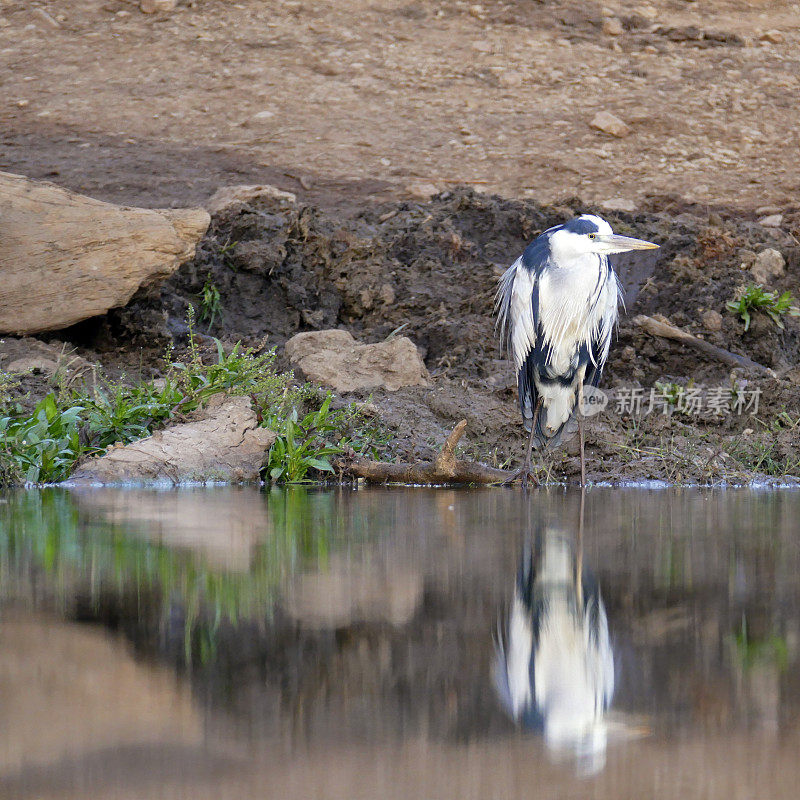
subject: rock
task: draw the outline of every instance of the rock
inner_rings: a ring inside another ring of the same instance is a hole
[[[624,30],[622,23],[617,17],[610,17],[603,20],[602,27],[603,33],[613,36],[618,36],[623,34]]]
[[[210,217],[204,209],[154,210],[125,207],[99,201],[58,187],[50,183],[34,181],[23,176],[0,172],[0,333],[32,333],[63,328],[116,307],[124,306],[139,288],[167,277],[194,254],[196,245],[210,224]]]
[[[210,480],[235,482],[256,481],[267,451],[276,439],[275,433],[259,427],[249,397],[220,397],[213,399],[197,420],[177,425],[125,446],[113,447],[101,456],[88,460],[72,475],[69,485],[135,483],[150,481],[167,481],[173,483]]]
[[[763,217],[758,220],[759,224],[765,227],[781,227],[783,220],[783,214],[772,214],[767,216]]]
[[[160,12],[166,12],[174,10],[177,6],[177,0],[140,0],[139,7],[143,14],[152,14]]]
[[[773,215],[781,213],[781,208],[777,206],[772,206],[768,205],[757,208],[755,212],[757,216]]]
[[[619,138],[623,138],[631,133],[631,129],[626,123],[616,116],[606,111],[596,113],[590,122],[591,127]]]
[[[430,199],[433,195],[437,194],[438,190],[436,186],[431,183],[414,183],[406,186],[405,188],[407,193],[414,199],[426,201]]]
[[[215,214],[236,203],[247,203],[260,197],[267,197],[292,203],[296,203],[296,195],[292,193],[267,184],[260,185],[232,185],[221,187],[205,202],[205,208],[211,214]]]
[[[415,345],[407,337],[397,336],[377,344],[360,344],[345,330],[326,330],[324,331],[298,333],[285,344],[285,351],[292,364],[300,370],[307,379],[329,386],[338,392],[383,388],[393,391],[406,386],[429,386],[429,375]]]
[[[15,360],[6,366],[6,371],[10,373],[25,373],[29,372],[45,374],[52,377],[58,371],[58,366],[57,362],[46,358],[36,357],[29,357]]]
[[[631,200],[626,198],[616,197],[614,198],[610,198],[600,203],[603,208],[610,211],[634,212],[636,208],[636,204]]]
[[[760,40],[766,42],[778,44],[784,42],[784,35],[780,31],[772,29],[765,32],[761,35]]]
[[[85,359],[75,354],[73,349],[58,341],[44,342],[34,338],[7,338],[0,339],[0,368],[9,373],[22,373],[31,372],[43,374],[49,377],[59,376],[74,386],[77,380],[85,384],[93,385],[96,372],[95,366]]]
[[[701,320],[705,329],[710,332],[719,332],[722,328],[723,322],[723,318],[721,314],[715,310],[709,309],[702,314]]]
[[[779,251],[772,248],[768,248],[757,254],[755,261],[750,270],[755,282],[764,285],[769,285],[773,279],[782,276],[785,272],[785,260],[783,256]]]
[[[388,305],[394,304],[395,299],[395,291],[391,284],[385,283],[380,286],[379,295],[381,301]]]

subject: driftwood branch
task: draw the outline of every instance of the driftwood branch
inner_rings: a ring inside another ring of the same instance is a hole
[[[466,420],[461,420],[449,435],[436,459],[432,462],[394,463],[359,460],[350,462],[340,461],[339,466],[344,473],[376,483],[443,484],[476,483],[481,484],[499,483],[508,479],[512,473],[475,462],[457,459],[454,451],[466,428]]]
[[[752,360],[745,356],[741,356],[714,345],[672,325],[644,315],[634,317],[633,322],[652,336],[676,341],[687,345],[708,356],[731,366],[766,375],[774,375],[772,370]]]

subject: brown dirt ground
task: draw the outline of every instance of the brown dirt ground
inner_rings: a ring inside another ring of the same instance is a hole
[[[691,201],[750,209],[793,201],[800,186],[800,165],[790,154],[797,145],[798,47],[800,36],[797,3],[774,0],[665,0],[638,4],[573,0],[396,1],[184,0],[173,13],[143,15],[134,0],[0,0],[0,73],[4,82],[0,107],[0,168],[54,180],[103,199],[153,206],[199,202],[221,184],[266,181],[297,191],[312,202],[401,195],[409,184],[429,181],[441,189],[465,182],[498,194],[548,201],[575,195],[593,202],[621,196],[636,202],[651,194],[677,194]],[[589,128],[589,120],[604,108],[630,124],[632,135],[619,140]],[[624,31],[616,36],[603,32],[604,14],[620,19]]]
[[[459,418],[468,418],[467,451],[498,462],[521,455],[522,439],[510,373],[492,338],[491,299],[497,275],[542,228],[615,197],[636,203],[636,213],[604,213],[617,228],[664,243],[654,260],[620,264],[630,313],[665,314],[672,322],[773,368],[779,377],[749,382],[765,390],[759,415],[693,422],[680,414],[632,420],[610,415],[593,419],[590,435],[594,480],[720,481],[800,472],[798,433],[779,413],[797,417],[800,325],[789,319],[784,333],[759,317],[748,335],[723,305],[744,282],[741,251],[777,247],[788,259],[787,273],[772,288],[800,291],[800,168],[796,161],[799,19],[792,3],[675,1],[634,7],[573,2],[396,3],[222,2],[183,3],[173,13],[147,16],[124,0],[24,2],[0,0],[0,54],[5,102],[0,103],[0,168],[48,179],[103,199],[152,206],[199,204],[222,184],[268,182],[298,193],[297,207],[259,201],[218,214],[196,257],[157,293],[143,293],[128,307],[55,336],[112,371],[156,370],[166,341],[182,338],[184,312],[210,276],[222,293],[223,319],[210,333],[278,346],[299,329],[345,326],[367,341],[378,341],[399,326],[420,346],[436,381],[432,390],[408,390],[374,398],[406,457],[427,457]],[[730,385],[730,370],[675,345],[651,339],[624,320],[604,381],[605,387],[653,386],[656,380],[712,386]],[[623,117],[633,132],[621,140],[590,129],[589,120],[602,108]],[[553,478],[576,473],[575,456],[558,454],[544,463]],[[408,200],[419,182],[442,191],[430,204]],[[723,313],[722,331],[704,331],[700,318],[706,308]],[[783,212],[783,230],[757,225],[759,215]],[[610,15],[622,21],[622,34],[607,34]]]

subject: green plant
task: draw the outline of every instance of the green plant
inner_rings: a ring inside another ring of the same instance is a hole
[[[267,473],[271,481],[294,483],[304,482],[310,470],[331,473],[333,469],[328,456],[343,453],[343,447],[337,443],[330,443],[327,439],[328,435],[337,432],[337,424],[330,410],[331,396],[328,395],[319,410],[308,414],[299,422],[296,408],[291,411],[270,450],[267,460]]]
[[[80,440],[80,416],[84,409],[78,404],[65,409],[58,408],[55,394],[50,393],[38,403],[31,415],[7,413],[0,418],[0,482],[5,483],[22,481],[30,483],[46,483],[64,480],[84,450]]]
[[[779,672],[785,672],[789,663],[789,650],[785,639],[777,634],[772,633],[762,639],[755,639],[748,634],[747,618],[743,615],[740,630],[732,636],[734,648],[739,663],[745,672],[760,664],[769,664],[775,666]]]
[[[1,370],[0,371],[0,409],[4,408],[10,403],[15,391],[19,385],[19,381],[11,375]]]
[[[149,435],[173,419],[197,410],[217,394],[249,396],[261,425],[278,432],[278,438],[269,455],[267,474],[273,481],[304,482],[312,472],[332,473],[330,456],[339,454],[381,456],[388,448],[390,435],[370,413],[368,404],[331,408],[332,396],[311,385],[295,385],[292,373],[275,371],[275,350],[259,353],[238,343],[228,350],[216,340],[216,359],[201,355],[194,329],[194,316],[189,312],[189,344],[186,359],[180,362],[171,359],[162,380],[133,383],[100,379],[91,391],[62,388],[58,394],[50,394],[31,413],[16,405],[0,406],[0,486],[20,482],[52,482],[65,479],[82,456],[95,454],[116,443],[126,444]]]
[[[800,308],[794,305],[794,299],[792,293],[788,290],[779,295],[777,293],[766,291],[761,285],[750,285],[737,292],[738,296],[727,303],[727,309],[739,315],[745,324],[744,331],[749,330],[751,319],[751,312],[759,311],[768,315],[780,329],[784,329],[782,315],[800,316]]]
[[[278,436],[268,455],[265,468],[266,477],[273,482],[299,483],[306,482],[311,472],[330,473],[334,472],[329,456],[339,455],[380,457],[389,444],[390,435],[380,424],[370,421],[363,408],[353,403],[339,409],[331,409],[332,396],[329,392],[317,411],[310,412],[300,421],[296,407],[282,420],[273,416],[266,418],[264,424],[277,432]]]
[[[202,289],[200,297],[200,322],[207,322],[209,331],[219,315],[220,319],[222,315],[221,295],[217,287],[213,282],[209,274]]]

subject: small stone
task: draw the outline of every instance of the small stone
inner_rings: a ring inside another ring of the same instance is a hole
[[[600,205],[605,209],[611,211],[633,212],[636,208],[636,204],[632,200],[621,197],[614,197],[601,202]]]
[[[517,71],[509,70],[500,74],[498,81],[501,86],[508,88],[518,87],[522,85],[524,78],[523,74]]]
[[[784,42],[784,36],[779,30],[772,29],[763,33],[760,38],[761,41],[772,43],[779,44]]]
[[[483,53],[488,53],[492,52],[492,47],[491,43],[483,40],[479,40],[472,43],[472,48],[477,51]]]
[[[658,16],[658,11],[653,5],[641,5],[633,8],[633,14],[643,17],[651,22],[656,20]]]
[[[238,185],[224,186],[217,190],[205,203],[205,207],[209,214],[214,214],[236,203],[247,203],[259,197],[269,197],[281,201],[296,203],[296,195],[268,184],[260,185]]]
[[[431,183],[414,183],[406,186],[405,189],[408,194],[414,199],[426,201],[438,192],[437,187]]]
[[[139,7],[142,13],[149,14],[172,11],[177,7],[177,0],[140,0]]]
[[[252,120],[262,120],[271,118],[275,116],[275,112],[268,110],[264,110],[257,113],[252,116]]]
[[[757,221],[764,227],[773,227],[777,228],[781,226],[783,222],[783,214],[774,214],[763,217]]]
[[[778,214],[781,212],[781,208],[777,206],[766,205],[756,209],[754,213],[758,216],[764,216]]]
[[[713,332],[717,332],[722,329],[723,319],[722,315],[715,310],[708,310],[703,313],[701,318],[704,328],[708,331]]]
[[[602,27],[603,34],[604,33],[611,36],[618,36],[623,34],[624,30],[622,23],[617,17],[610,17],[603,20]]]
[[[596,113],[590,122],[590,126],[596,129],[609,134],[618,138],[622,138],[629,135],[631,131],[630,127],[618,117],[606,111]]]
[[[395,292],[393,287],[389,283],[385,283],[380,286],[379,296],[382,301],[387,305],[393,304],[395,300]]]
[[[750,270],[754,280],[758,283],[764,285],[770,284],[774,278],[781,277],[785,272],[785,260],[782,254],[777,250],[773,248],[766,248],[757,255],[754,263]]]

